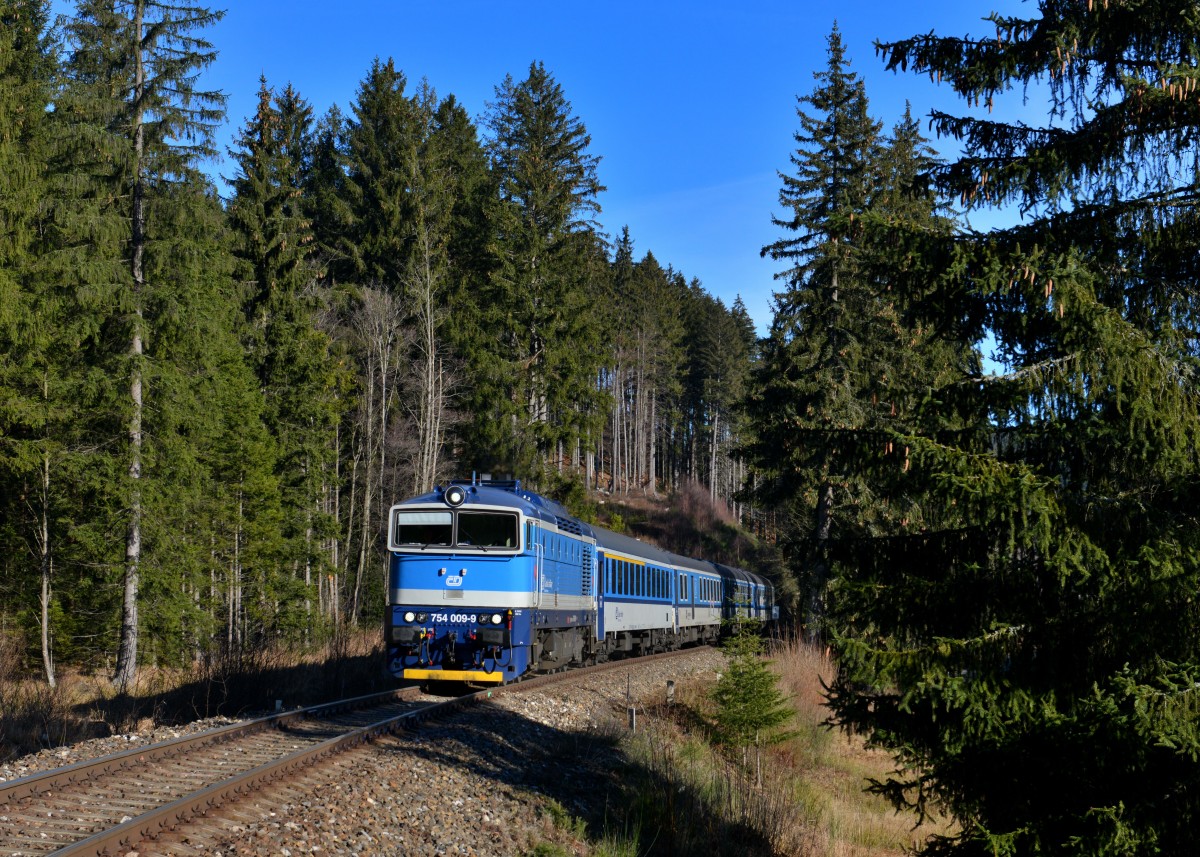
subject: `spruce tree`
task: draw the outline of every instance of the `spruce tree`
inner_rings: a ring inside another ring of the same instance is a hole
[[[1047,110],[1042,123],[1002,121],[984,113],[933,113],[934,129],[961,142],[964,156],[932,173],[941,191],[967,208],[1019,207],[1026,216],[1014,226],[906,246],[932,274],[925,305],[941,333],[960,344],[995,337],[998,374],[967,374],[931,389],[929,399],[958,423],[906,437],[911,465],[902,490],[928,498],[922,529],[879,544],[845,545],[841,586],[833,616],[841,665],[830,699],[838,721],[898,754],[901,771],[876,787],[899,804],[946,807],[958,821],[958,834],[928,843],[926,854],[1184,854],[1193,850],[1200,805],[1196,696],[1200,671],[1195,593],[1200,586],[1198,509],[1200,413],[1196,382],[1197,171],[1194,164],[1199,30],[1193,3],[1037,3],[1021,16],[991,16],[992,33],[980,38],[925,35],[880,47],[890,67],[929,75],[950,85],[970,107],[989,110],[1010,92],[1039,84]]]
[[[377,58],[359,88],[347,134],[347,166],[346,197],[350,219],[348,239],[343,245],[353,265],[353,276],[356,282],[400,294],[412,251],[411,204],[408,181],[425,126],[425,120],[414,100],[406,94],[407,79],[391,58],[383,62]]]
[[[81,375],[71,343],[73,328],[69,297],[57,286],[47,266],[51,176],[48,108],[52,98],[57,57],[56,44],[49,29],[49,2],[0,2],[0,516],[7,524],[0,529],[0,549],[7,559],[0,589],[0,611],[7,616],[16,613],[34,617],[28,624],[38,632],[44,675],[52,687],[56,682],[52,624],[58,601],[53,586],[54,562],[64,535],[61,516],[72,505],[63,482],[72,443],[77,388]]]
[[[162,262],[153,255],[171,245],[170,225],[178,225],[172,205],[198,202],[173,193],[177,185],[200,180],[194,169],[199,159],[212,154],[211,134],[223,115],[223,95],[196,89],[196,74],[216,59],[214,49],[197,34],[222,16],[200,6],[141,0],[83,0],[65,29],[71,51],[64,85],[54,105],[63,146],[61,158],[72,165],[73,174],[63,209],[63,262],[71,264],[89,303],[107,331],[95,341],[112,373],[126,379],[124,401],[110,400],[111,413],[124,424],[124,468],[125,548],[116,683],[124,689],[134,678],[138,661],[140,591],[143,554],[143,520],[149,495],[145,489],[147,350],[159,321],[174,324],[173,286],[152,281],[147,271]],[[187,255],[185,246],[175,246],[170,252]]]
[[[747,766],[749,747],[755,747],[757,780],[761,786],[761,747],[781,741],[788,736],[781,728],[796,714],[778,686],[778,676],[770,670],[770,662],[763,659],[763,641],[759,628],[740,628],[723,646],[728,662],[711,694],[717,708],[715,718],[718,738],[721,743],[741,751],[743,764]]]
[[[861,216],[872,203],[880,144],[878,123],[870,119],[864,85],[850,69],[837,25],[828,37],[828,64],[824,71],[814,73],[817,84],[811,94],[799,98],[797,148],[791,158],[796,173],[783,175],[779,200],[786,214],[772,220],[786,235],[763,249],[762,254],[788,266],[775,276],[786,284],[776,295],[774,317],[746,407],[755,433],[744,452],[759,471],[758,496],[761,503],[783,510],[791,519],[785,537],[791,546],[806,595],[805,618],[810,634],[821,630],[825,589],[830,574],[828,545],[837,527],[851,527],[864,490],[854,473],[855,436],[878,429],[887,411],[873,387],[886,373],[892,319],[873,279],[863,270]]]
[[[493,465],[524,475],[538,475],[562,449],[571,449],[585,434],[599,358],[588,287],[607,267],[606,254],[596,237],[593,216],[599,213],[598,194],[604,189],[597,176],[598,157],[589,152],[591,138],[557,82],[541,63],[533,63],[523,82],[506,76],[486,114],[487,148],[499,197],[491,212],[493,270],[476,303],[481,316],[478,327],[488,339],[472,361],[477,437],[476,463],[491,470]]]
[[[333,285],[353,279],[352,268],[342,247],[349,228],[350,213],[347,202],[345,138],[347,121],[335,103],[318,122],[315,130],[311,156],[303,173],[303,208],[312,226],[315,243],[315,257],[319,263],[319,272],[323,280]]]
[[[263,397],[262,418],[273,439],[277,463],[275,477],[282,492],[281,522],[285,547],[277,558],[283,566],[263,579],[262,603],[311,603],[315,595],[312,585],[329,571],[329,558],[321,543],[337,534],[336,522],[328,512],[327,492],[336,481],[337,430],[348,379],[328,336],[317,324],[323,305],[322,294],[314,286],[319,274],[310,222],[303,211],[302,191],[312,149],[311,108],[290,85],[276,95],[261,81],[259,104],[232,153],[239,170],[228,209],[237,254],[248,282],[245,300],[246,340]],[[277,629],[282,622],[305,628],[312,617],[259,615],[260,627]]]

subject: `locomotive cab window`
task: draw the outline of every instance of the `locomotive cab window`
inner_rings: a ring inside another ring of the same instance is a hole
[[[519,517],[514,513],[495,511],[408,510],[397,509],[393,516],[390,548],[396,550],[412,550],[435,549],[444,553],[447,549],[456,547],[482,551],[495,550],[512,550],[519,547]]]
[[[517,546],[518,526],[518,519],[516,515],[506,513],[463,511],[458,512],[458,527],[457,544],[461,546],[487,548],[511,548]]]
[[[429,545],[448,546],[452,544],[452,513],[448,511],[407,511],[399,510],[395,512],[393,542],[394,546],[424,546]]]

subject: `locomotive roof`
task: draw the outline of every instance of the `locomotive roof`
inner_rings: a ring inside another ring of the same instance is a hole
[[[596,540],[598,547],[640,557],[663,565],[722,575],[749,582],[763,584],[768,582],[755,573],[732,567],[676,554],[628,536],[592,526],[572,516],[564,506],[552,499],[522,488],[520,481],[456,481],[449,483],[466,489],[466,498],[459,508],[475,505],[510,508],[523,512],[527,517],[555,524],[559,529]],[[399,505],[444,504],[445,489],[439,486],[433,491],[404,501]]]
[[[575,518],[557,501],[521,488],[520,482],[480,482],[454,481],[449,485],[457,485],[465,490],[466,498],[459,508],[467,508],[473,505],[510,508],[524,513],[527,517],[557,525],[560,529],[590,538],[595,534],[589,525]],[[433,491],[404,501],[399,505],[432,504],[445,504],[445,489],[439,486]]]

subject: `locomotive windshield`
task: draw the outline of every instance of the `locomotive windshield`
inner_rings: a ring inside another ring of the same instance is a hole
[[[452,544],[452,513],[448,511],[399,511],[395,512],[394,544],[398,546],[418,546],[433,545],[448,546]]]
[[[463,510],[458,513],[458,526],[457,545],[464,546],[511,548],[517,545],[517,516],[505,513],[485,512],[476,512]]]
[[[395,509],[391,549],[415,549],[456,547],[485,552],[492,549],[511,550],[519,546],[518,516],[507,512],[489,511],[413,510]]]

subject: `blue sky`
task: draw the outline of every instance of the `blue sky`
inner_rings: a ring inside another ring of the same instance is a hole
[[[260,74],[275,88],[291,82],[320,116],[334,102],[347,111],[374,57],[393,57],[413,85],[425,77],[440,95],[452,94],[477,118],[506,74],[522,80],[533,60],[541,61],[558,81],[591,135],[603,184],[601,225],[613,237],[628,224],[639,259],[648,250],[730,304],[740,293],[761,332],[770,321],[775,264],[759,257],[759,248],[779,237],[769,218],[778,212],[778,170],[787,170],[797,123],[795,97],[812,91],[814,71],[825,68],[828,35],[836,17],[853,69],[865,79],[872,112],[890,128],[910,100],[915,114],[923,117],[933,105],[955,106],[948,92],[922,77],[885,73],[872,41],[898,39],[933,30],[943,35],[990,34],[994,29],[982,20],[993,8],[1019,9],[1017,0],[980,4],[936,0],[912,5],[880,0],[848,0],[842,4],[766,0],[607,3],[379,0],[241,0],[229,4],[224,20],[206,33],[221,55],[200,84],[228,94],[228,121],[219,138],[223,152],[254,107]],[[231,176],[233,168],[227,160],[211,170]]]

